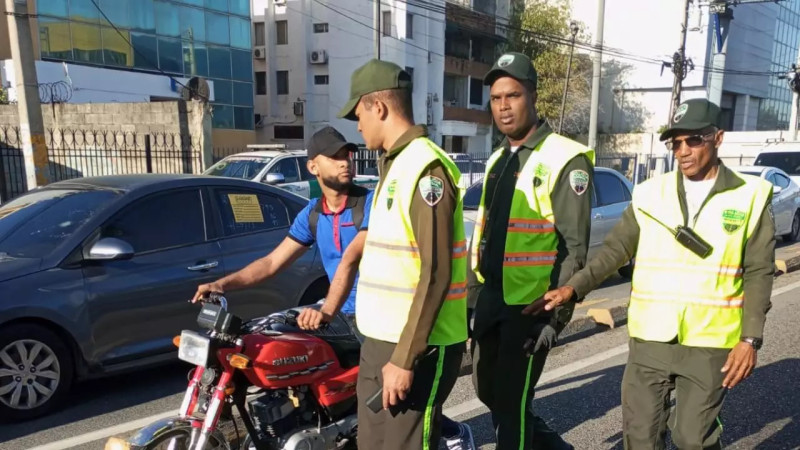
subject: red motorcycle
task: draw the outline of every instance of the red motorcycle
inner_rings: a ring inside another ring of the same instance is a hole
[[[332,450],[355,446],[357,430],[356,395],[360,342],[347,321],[340,315],[317,331],[309,332],[297,328],[298,309],[292,309],[244,323],[241,319],[227,311],[227,301],[223,296],[211,294],[203,303],[197,321],[206,334],[184,329],[175,341],[180,359],[195,365],[177,417],[164,419],[148,425],[126,440],[111,438],[106,444],[106,450],[146,449],[193,450],[216,449],[297,450]]]

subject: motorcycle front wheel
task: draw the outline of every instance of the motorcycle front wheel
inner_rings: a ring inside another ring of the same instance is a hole
[[[192,438],[192,429],[178,429],[163,433],[147,445],[143,450],[191,450]],[[218,440],[215,436],[211,435],[205,447],[207,449],[226,449],[229,447]]]

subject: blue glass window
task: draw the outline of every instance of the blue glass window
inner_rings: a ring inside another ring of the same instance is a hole
[[[230,36],[231,46],[236,47],[250,49],[251,47],[251,25],[250,21],[237,17],[231,16],[229,17],[230,27]]]
[[[212,120],[212,126],[215,128],[233,128],[233,107],[225,105],[213,105]]]
[[[237,105],[246,106],[253,106],[254,96],[253,87],[251,83],[245,83],[233,82],[233,104]]]
[[[101,33],[102,33],[103,51],[104,63],[107,65],[128,67],[132,67],[134,62],[133,55],[134,51],[130,44],[113,28],[103,27]],[[120,30],[125,36],[130,33]]]
[[[222,103],[229,104],[233,103],[232,84],[229,80],[224,80],[214,79],[214,103]]]
[[[53,19],[41,17],[39,20],[39,39],[42,57],[69,60],[73,60],[72,48],[70,44],[70,25],[68,21],[59,19]]]
[[[254,129],[254,115],[253,108],[249,107],[234,107],[233,110],[234,120],[234,124],[236,129],[246,130],[250,130]]]
[[[205,0],[205,5],[207,8],[225,12],[228,12],[228,0]]]
[[[96,6],[92,2],[91,0],[71,0],[70,5],[70,18],[73,20],[94,23],[98,23],[101,16]]]
[[[180,34],[183,39],[198,41],[206,41],[206,36],[205,21],[204,12],[200,9],[188,7],[179,7],[180,13]]]
[[[37,13],[41,15],[48,15],[66,18],[68,17],[67,2],[63,0],[39,0],[37,3]]]
[[[155,36],[136,33],[131,33],[131,41],[136,51],[134,53],[134,67],[142,69],[156,70],[158,61],[157,41]]]
[[[207,12],[205,13],[206,19],[206,34],[208,42],[220,44],[228,45],[230,41],[228,16]]]
[[[209,72],[209,76],[215,78],[220,78],[231,79],[231,62],[230,51],[228,48],[212,47],[208,47]]]
[[[158,45],[159,65],[160,69],[166,72],[181,74],[183,73],[182,54],[182,49],[180,41],[172,39],[159,37],[158,40]]]
[[[230,12],[236,14],[247,17],[251,16],[250,15],[250,0],[230,0]]]
[[[157,34],[166,36],[179,37],[180,32],[178,9],[174,4],[163,1],[155,1],[156,29]]]
[[[102,10],[114,26],[121,28],[132,28],[132,19],[130,5],[130,0],[95,0],[100,6]],[[102,25],[107,25],[108,23],[105,19],[101,19]]]
[[[184,41],[183,43],[184,65],[184,73],[188,76],[199,76],[208,77],[208,53],[205,45],[201,43]]]
[[[154,33],[156,28],[155,22],[154,5],[153,0],[132,0],[130,4],[131,29],[144,32]]]
[[[102,44],[101,35],[99,26],[85,23],[71,23],[71,31],[73,54],[74,60],[84,62],[99,64],[103,64]]]
[[[232,78],[235,80],[252,82],[253,76],[252,56],[250,51],[234,50],[230,50],[231,56]]]

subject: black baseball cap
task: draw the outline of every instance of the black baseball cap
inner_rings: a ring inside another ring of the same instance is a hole
[[[486,74],[484,78],[483,84],[489,86],[498,78],[502,76],[510,76],[520,81],[531,81],[536,88],[538,76],[530,58],[522,53],[514,52],[508,52],[500,56],[492,67]]]
[[[351,152],[357,151],[357,145],[347,142],[343,135],[334,128],[330,126],[326,126],[315,133],[311,138],[307,151],[307,158],[312,159],[319,155],[333,156],[343,148],[347,148]]]
[[[670,121],[670,125],[660,136],[660,141],[664,141],[680,132],[693,131],[699,131],[712,126],[718,127],[720,111],[719,106],[705,99],[700,98],[688,100],[679,105]]]

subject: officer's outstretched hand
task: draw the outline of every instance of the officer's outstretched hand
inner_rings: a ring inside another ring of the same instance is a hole
[[[569,286],[562,286],[562,287],[546,292],[542,298],[536,300],[522,310],[522,315],[537,315],[544,311],[550,311],[572,299],[574,294],[574,289]]]
[[[330,315],[312,308],[304,308],[297,318],[297,323],[298,327],[304,330],[314,330],[319,329],[323,322],[329,322],[332,318]]]
[[[757,362],[757,353],[751,344],[744,342],[739,342],[730,352],[726,362],[721,371],[727,374],[722,384],[723,387],[730,389],[734,387],[740,382],[749,377]]]

